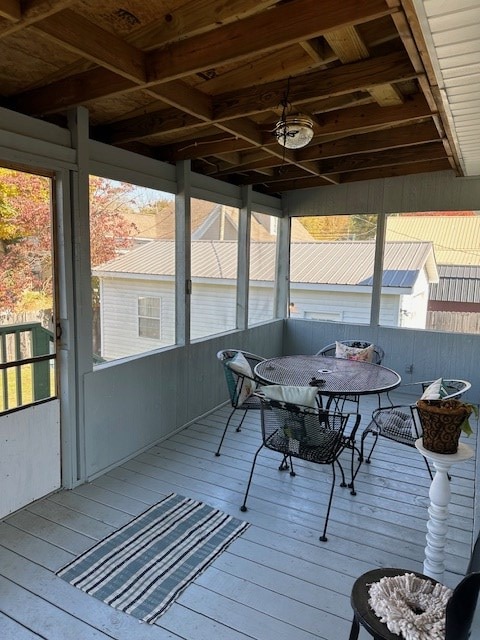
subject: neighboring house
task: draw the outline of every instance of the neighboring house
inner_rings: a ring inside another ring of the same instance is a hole
[[[238,209],[202,200],[192,199],[191,224],[192,229],[191,233],[192,241],[208,240],[213,241],[238,241]],[[130,249],[120,251],[118,255],[125,255],[144,245],[160,240],[175,241],[174,201],[161,200],[147,213],[121,213],[125,220],[135,225],[136,232]],[[152,301],[147,293],[142,304],[146,305],[153,304],[154,308],[149,308],[148,313],[162,315],[162,331],[158,332],[152,329],[152,336],[160,332],[160,338],[151,338],[151,343],[147,345],[145,336],[140,338],[145,349],[158,347],[158,340],[162,338],[162,344],[174,344],[173,330],[175,319],[173,313],[169,313],[165,306],[159,309],[160,301]],[[273,216],[252,211],[250,230],[250,237],[252,242],[276,243],[278,218]],[[273,278],[268,287],[264,287],[258,292],[252,290],[250,307],[253,312],[250,317],[258,321],[271,319],[273,315]],[[111,357],[116,348],[104,345],[103,340],[109,338],[111,331],[106,331],[100,313],[105,314],[105,310],[95,306],[93,310],[93,341],[95,358]],[[312,236],[297,218],[291,218],[291,237],[293,241],[313,241]],[[221,316],[214,314],[209,323],[211,333],[225,331],[225,326],[221,324]],[[116,317],[115,322],[124,322],[122,311],[114,305],[110,312],[110,318]],[[163,294],[171,299],[167,306],[173,310],[173,294],[168,284],[168,291]],[[196,321],[194,316],[192,337],[199,337],[207,334],[195,330]],[[230,307],[236,307],[235,291],[230,298]],[[150,324],[149,317],[144,317],[143,322],[145,327]],[[192,305],[197,306],[195,291],[192,300]],[[93,269],[93,276],[99,272],[100,267]],[[138,344],[137,353],[142,351],[142,345]],[[123,351],[116,356],[125,355]],[[103,306],[106,303],[104,294]],[[157,317],[152,322],[157,322]]]
[[[439,274],[439,282],[431,288],[426,328],[438,330],[469,333],[480,333],[480,216],[473,212],[457,212],[465,215],[408,215],[392,216],[388,217],[386,237],[387,241],[426,240],[433,243]]]
[[[100,281],[102,356],[108,359],[174,343],[174,241],[158,241],[146,244],[95,269],[93,273]],[[363,323],[369,321],[375,242],[294,242],[291,247],[291,314],[299,317]],[[191,333],[194,338],[235,326],[236,294],[237,242],[192,241],[192,264]],[[430,283],[439,281],[431,243],[388,243],[385,252],[380,320],[383,325],[425,328]],[[273,296],[276,246],[270,242],[256,242],[251,245],[249,315],[251,324],[273,317]]]
[[[428,328],[442,330],[451,330],[464,333],[480,333],[480,265],[439,265],[439,282],[432,285],[428,307]]]
[[[193,199],[191,215],[192,240],[236,240],[238,235],[238,209],[231,207],[200,200]],[[135,246],[154,240],[174,240],[175,234],[174,201],[160,201],[157,206],[157,210],[146,213],[126,213],[122,214],[127,221],[135,225],[137,233],[134,239]],[[275,241],[277,233],[277,218],[266,214],[252,212],[251,221],[251,241]],[[311,235],[298,219],[292,217],[291,224],[291,231],[292,239],[298,241],[309,241],[313,239]]]

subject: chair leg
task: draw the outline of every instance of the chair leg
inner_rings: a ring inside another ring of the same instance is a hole
[[[258,455],[264,446],[263,442],[256,452],[253,460],[251,469],[247,485],[243,503],[240,509],[243,512],[247,511],[247,508],[246,504],[249,491],[254,471],[254,469]]]
[[[290,476],[294,477],[296,476],[296,472],[294,470],[292,457],[291,455],[287,457],[289,457],[290,469]]]
[[[341,487],[346,487],[347,485],[345,478],[345,474],[344,473],[343,468],[339,460],[337,458],[333,464],[337,463],[342,475],[342,480],[340,484]]]
[[[226,424],[219,444],[217,450],[215,454],[217,457],[220,456],[220,451],[230,422],[236,410],[237,409],[233,408],[228,419]],[[245,411],[241,422],[239,426],[241,426],[242,421],[243,423],[243,418],[245,417],[246,411]]]
[[[236,432],[240,432],[241,430],[242,425],[247,413],[247,412],[246,408],[243,413],[243,415],[237,427],[236,428]]]
[[[360,631],[359,623],[355,615],[352,621],[351,632],[350,630],[349,640],[357,640],[359,635],[359,629]]]
[[[368,464],[370,464],[371,458],[372,455],[378,440],[379,434],[371,431],[365,431],[362,435],[361,442],[360,455],[361,461],[365,461]],[[364,459],[364,442],[366,437],[370,432],[374,437],[374,442],[367,457]]]
[[[356,469],[354,472],[354,463],[355,453],[358,452],[358,447],[356,447],[355,442],[352,442],[351,470],[351,481],[348,486],[351,490],[351,495],[356,495],[356,491],[354,486],[354,482],[362,463],[362,456],[360,451],[359,453],[359,461]]]
[[[319,539],[320,541],[325,542],[328,540],[326,534],[329,517],[333,496],[336,478],[335,469],[335,465],[333,462],[332,467],[332,482],[329,499],[324,527],[323,532]],[[342,472],[343,474],[343,469]]]

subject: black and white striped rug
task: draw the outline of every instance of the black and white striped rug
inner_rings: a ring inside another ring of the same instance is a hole
[[[175,599],[231,542],[245,531],[249,524],[226,514],[203,503],[175,494],[171,494],[120,529],[110,535],[57,572],[58,576],[96,598],[145,622],[152,623],[162,614]]]

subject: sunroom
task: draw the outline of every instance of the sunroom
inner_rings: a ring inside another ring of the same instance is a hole
[[[276,456],[265,453],[246,514],[240,511],[251,462],[260,441],[260,414],[248,411],[242,431],[229,430],[220,457],[214,454],[230,411],[223,369],[216,356],[221,349],[238,348],[267,358],[314,353],[327,344],[350,339],[369,341],[385,349],[383,365],[397,372],[405,383],[442,378],[466,379],[472,385],[465,399],[476,406],[480,384],[475,306],[443,313],[429,307],[431,287],[439,283],[441,265],[477,266],[476,225],[480,208],[478,143],[470,144],[478,127],[478,108],[461,126],[455,100],[444,96],[450,75],[434,55],[439,23],[464,31],[464,44],[480,9],[473,0],[445,15],[435,2],[372,2],[360,10],[353,1],[337,16],[334,3],[324,3],[325,25],[291,24],[296,36],[288,37],[284,19],[302,11],[312,21],[318,2],[242,2],[221,15],[219,27],[232,36],[237,24],[276,25],[278,41],[265,43],[264,54],[281,56],[288,73],[274,73],[266,56],[255,82],[236,63],[260,64],[261,44],[231,54],[224,68],[213,54],[165,72],[160,51],[178,61],[191,40],[208,44],[213,21],[203,2],[195,3],[196,22],[179,1],[160,22],[142,2],[106,3],[102,14],[93,2],[0,3],[6,49],[15,52],[19,76],[13,80],[13,54],[0,65],[8,81],[0,116],[0,204],[3,259],[1,343],[0,632],[7,639],[107,638],[244,639],[348,637],[352,615],[349,597],[355,578],[374,567],[397,567],[422,572],[431,480],[418,450],[381,441],[371,463],[360,467],[356,497],[336,487],[327,542],[318,541],[330,480],[329,469],[301,465],[295,478],[279,473]],[[251,525],[150,625],[83,592],[56,576],[61,567],[172,493],[205,503]],[[452,467],[444,582],[453,589],[465,573],[479,529],[478,455]],[[295,151],[266,137],[284,98],[313,117],[313,142]],[[434,217],[451,224],[449,235],[439,240],[425,231],[413,237],[401,229],[406,218]],[[420,32],[435,69],[401,70],[397,41],[418,66]],[[312,94],[314,77],[295,82],[293,74],[311,69],[329,75],[320,96]],[[370,395],[360,401],[361,429],[367,425],[378,398]],[[376,86],[348,81],[357,62],[359,74],[379,73]],[[343,42],[350,53],[361,40],[370,52],[352,62],[341,56]],[[253,110],[253,87],[266,82],[267,104]],[[56,69],[37,71],[43,42]],[[439,262],[439,254],[448,247],[457,261]],[[463,440],[476,453],[476,424],[472,437]],[[380,121],[379,111],[405,114]],[[142,62],[152,75],[139,80]],[[372,118],[365,127],[354,116]],[[110,46],[96,46],[100,34]],[[434,330],[440,312],[443,331]],[[167,38],[162,23],[175,30]],[[399,389],[391,397],[405,401]],[[338,89],[327,94],[330,80]]]

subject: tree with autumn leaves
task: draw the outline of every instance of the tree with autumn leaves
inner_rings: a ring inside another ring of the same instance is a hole
[[[52,261],[52,241],[51,180],[45,177],[7,169],[0,168],[0,274],[0,312],[11,314],[52,308],[53,284]],[[133,185],[115,182],[92,176],[90,183],[90,217],[91,261],[93,267],[115,257],[119,250],[131,247],[131,237],[135,232],[135,226],[123,218],[122,213],[131,209],[134,189]]]
[[[323,242],[336,241],[367,240],[371,240],[375,238],[376,230],[376,215],[366,214],[360,214],[358,215],[338,215],[303,217],[299,219],[315,240]]]

